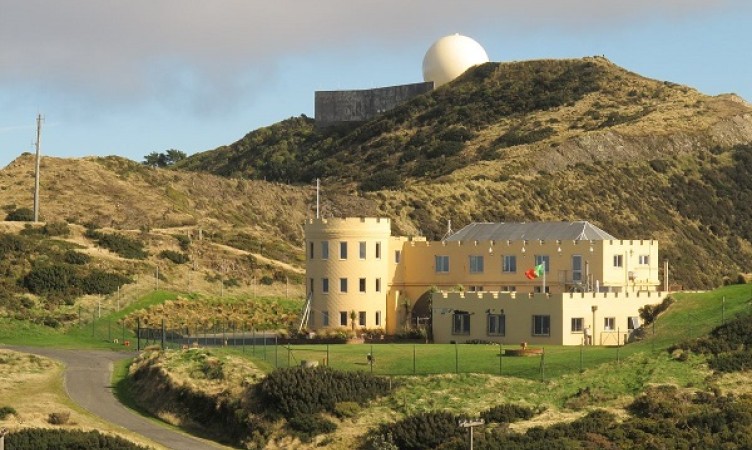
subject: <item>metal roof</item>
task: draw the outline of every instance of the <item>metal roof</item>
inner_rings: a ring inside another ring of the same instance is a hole
[[[540,222],[518,223],[471,223],[445,239],[447,241],[527,240],[616,240],[618,239],[586,221],[578,221],[574,222]]]

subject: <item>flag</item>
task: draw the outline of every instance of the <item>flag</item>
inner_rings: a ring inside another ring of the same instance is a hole
[[[533,280],[544,275],[544,271],[545,269],[544,264],[539,264],[525,272],[525,275],[528,279]]]

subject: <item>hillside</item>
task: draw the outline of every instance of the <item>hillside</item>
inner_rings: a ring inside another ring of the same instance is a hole
[[[691,288],[713,286],[751,271],[752,249],[752,183],[752,107],[734,95],[706,96],[686,86],[645,78],[614,65],[604,58],[490,64],[475,68],[448,85],[413,100],[375,120],[357,126],[317,130],[312,119],[302,116],[251,132],[233,144],[190,157],[179,165],[180,169],[212,172],[222,176],[265,179],[300,184],[322,177],[328,195],[359,191],[365,201],[359,214],[378,213],[395,219],[395,231],[408,234],[423,233],[430,238],[440,238],[450,218],[456,229],[472,221],[589,220],[617,236],[627,238],[656,238],[661,242],[662,256],[670,259],[672,281]]]

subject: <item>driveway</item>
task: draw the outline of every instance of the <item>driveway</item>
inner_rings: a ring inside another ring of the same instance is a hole
[[[228,448],[207,440],[196,438],[173,430],[165,426],[161,426],[133,412],[118,402],[113,393],[111,378],[114,363],[132,356],[134,354],[101,350],[76,350],[7,346],[11,350],[40,355],[61,361],[65,364],[65,388],[71,399],[93,414],[107,421],[141,435],[171,449],[182,450],[202,450],[214,448],[226,449]]]

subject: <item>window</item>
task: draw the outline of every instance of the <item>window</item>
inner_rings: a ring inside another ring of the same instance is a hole
[[[572,255],[572,282],[582,282],[582,255]]]
[[[505,273],[516,273],[516,255],[504,255],[502,258],[502,271]]]
[[[364,311],[360,311],[359,314],[359,326],[363,326],[362,327],[366,326],[366,312]]]
[[[623,255],[614,255],[613,258],[613,266],[616,267],[623,267]]]
[[[539,265],[544,264],[544,269],[547,274],[550,270],[550,265],[549,256],[547,255],[535,255],[535,266]]]
[[[449,273],[449,255],[436,255],[435,258],[435,269],[436,273]]]
[[[381,326],[381,311],[376,311],[375,314],[375,326]]]
[[[470,314],[466,312],[456,312],[453,314],[452,327],[452,334],[459,335],[465,335],[470,334]]]
[[[327,278],[323,278],[322,281],[322,292],[324,293],[328,293],[329,291],[329,279]]]
[[[322,241],[321,244],[321,258],[325,260],[329,258],[329,242],[327,241]]]
[[[401,257],[401,251],[399,250],[395,250],[395,263],[398,264],[400,263]]]
[[[381,259],[381,242],[376,242],[375,245],[375,258],[377,259]]]
[[[381,278],[376,278],[375,281],[375,292],[381,292]]]
[[[505,315],[501,314],[488,314],[487,330],[487,334],[491,336],[505,336]]]
[[[534,286],[534,293],[542,293],[542,286]],[[545,292],[548,293],[550,293],[550,287],[548,284],[545,288]]]
[[[572,318],[571,321],[571,332],[575,333],[579,333],[583,332],[584,326],[584,318]]]
[[[613,317],[605,317],[604,320],[604,331],[611,331],[615,330],[615,318]]]
[[[309,247],[310,248],[309,259],[313,259],[314,257],[314,242],[310,242]]]
[[[348,320],[348,316],[347,311],[340,311],[340,326],[347,326]]]
[[[631,316],[627,318],[627,326],[628,330],[632,331],[640,327],[639,321],[639,317],[637,316]]]
[[[340,259],[345,260],[347,259],[347,252],[348,248],[347,246],[347,242],[342,241],[341,243],[340,241]]]
[[[364,293],[366,292],[366,278],[360,278],[359,281],[359,292]]]
[[[471,285],[468,287],[468,291],[471,292],[482,292],[483,290],[483,286],[479,285]]]
[[[648,265],[649,263],[649,255],[639,255],[638,259],[638,263],[641,265]]]
[[[328,311],[323,311],[322,314],[322,326],[329,326],[329,315]]]
[[[484,261],[482,255],[469,255],[469,267],[470,273],[483,273],[484,269]]]
[[[504,285],[503,287],[502,285],[500,290],[504,292],[516,292],[516,286],[510,285]]]
[[[362,259],[366,259],[366,242],[359,242],[359,258]]]
[[[550,315],[533,315],[532,334],[534,336],[550,336]]]
[[[347,278],[340,278],[340,292],[343,293],[347,293],[348,287],[348,282]]]
[[[310,278],[310,281],[309,292],[312,293],[314,292],[314,279],[312,278]]]

